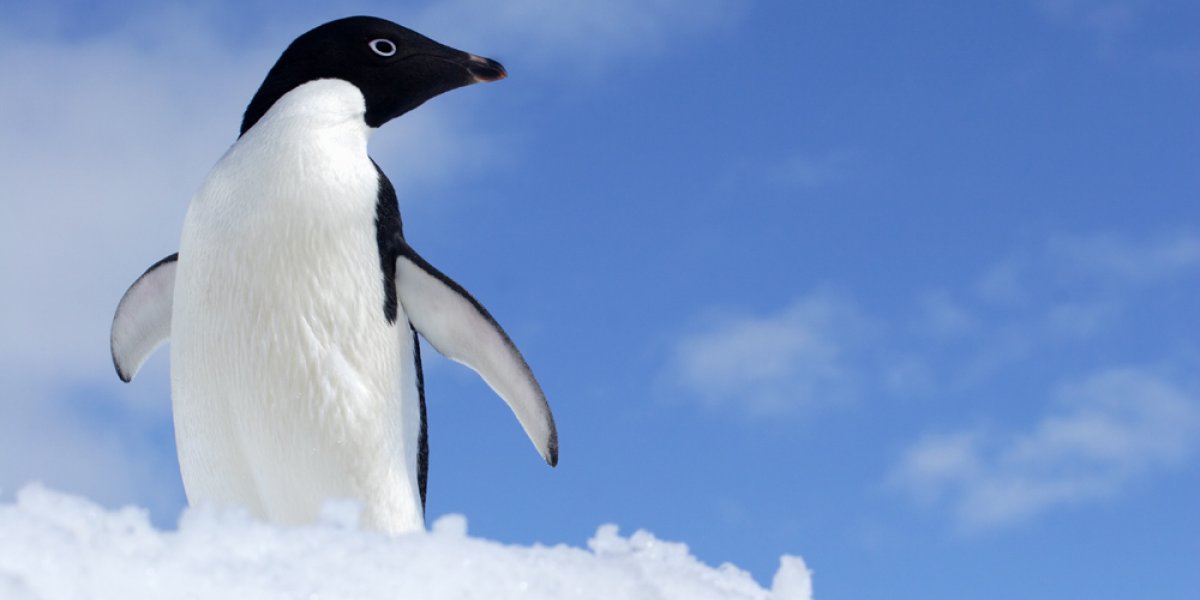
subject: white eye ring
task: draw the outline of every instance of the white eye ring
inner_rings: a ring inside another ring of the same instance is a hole
[[[396,54],[397,48],[393,41],[386,39],[376,39],[369,42],[369,45],[374,52],[379,55],[385,57],[390,57]]]

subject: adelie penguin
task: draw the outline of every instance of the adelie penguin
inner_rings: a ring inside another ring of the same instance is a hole
[[[120,379],[130,382],[150,352],[169,339],[173,412],[178,455],[185,492],[191,504],[239,505],[272,522],[301,523],[315,519],[327,498],[353,498],[362,503],[362,524],[391,534],[423,529],[428,447],[418,333],[442,354],[474,369],[510,407],[542,457],[552,466],[557,463],[557,435],[550,408],[526,361],[492,316],[464,288],[432,266],[405,243],[395,189],[366,151],[371,132],[445,91],[506,76],[500,63],[447,47],[406,28],[379,18],[353,17],[326,23],[300,36],[282,53],[246,109],[237,141],[217,163],[190,204],[177,253],[157,262],[133,283],[118,305],[111,332],[112,356]]]

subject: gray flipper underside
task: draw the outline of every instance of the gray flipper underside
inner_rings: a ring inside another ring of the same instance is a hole
[[[153,265],[131,285],[120,301],[113,321],[111,333],[111,348],[114,365],[120,378],[126,382],[131,381],[150,354],[168,339],[170,334],[176,268],[178,255],[172,254]]]
[[[399,300],[413,327],[440,353],[473,369],[511,408],[528,436],[544,459],[552,466],[556,465],[558,453],[557,434],[552,414],[544,395],[525,360],[504,331],[486,310],[463,288],[429,264],[410,247],[403,245],[396,261],[396,287]]]

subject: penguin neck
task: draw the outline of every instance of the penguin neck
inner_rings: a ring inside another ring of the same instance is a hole
[[[248,131],[247,135],[267,135],[273,138],[285,138],[295,140],[299,138],[317,139],[332,136],[343,142],[360,142],[364,147],[373,129],[365,123],[366,106],[364,96],[356,86],[341,79],[321,79],[307,82],[291,90],[277,100],[258,123]]]
[[[368,140],[373,130],[364,120],[365,100],[356,86],[342,80],[326,79],[312,81],[294,88],[277,100],[258,122],[237,140],[216,168],[222,175],[215,180],[236,189],[238,193],[218,193],[213,197],[226,199],[227,208],[246,219],[252,213],[278,225],[281,220],[303,224],[303,228],[335,226],[346,219],[355,222],[375,216],[380,176],[368,153]]]

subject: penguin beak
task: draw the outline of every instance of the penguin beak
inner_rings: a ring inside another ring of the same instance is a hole
[[[506,77],[507,75],[506,71],[500,63],[494,60],[472,54],[467,54],[467,59],[463,65],[474,79],[473,83],[488,82],[497,81]]]
[[[505,78],[507,74],[503,66],[496,61],[451,48],[429,40],[430,47],[422,49],[392,63],[384,86],[373,92],[379,95],[367,95],[369,109],[367,116],[368,125],[376,127],[417,107],[432,98],[448,91],[477,83],[495,81]]]
[[[506,77],[507,73],[504,67],[498,62],[494,60],[447,47],[442,47],[440,52],[430,52],[422,56],[441,62],[445,66],[452,66],[455,74],[446,76],[456,78],[466,76],[449,88],[458,87],[477,83],[497,81]]]

